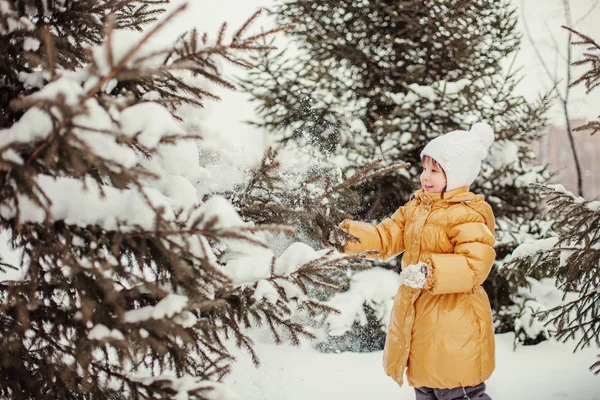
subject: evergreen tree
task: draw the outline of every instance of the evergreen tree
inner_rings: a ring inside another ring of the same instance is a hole
[[[426,143],[439,135],[455,129],[469,129],[472,123],[483,120],[491,124],[496,131],[496,141],[472,190],[484,194],[494,210],[497,220],[497,262],[485,285],[499,322],[498,331],[513,331],[515,315],[506,309],[518,287],[526,282],[525,276],[503,269],[503,259],[525,239],[542,237],[549,225],[540,219],[539,195],[528,184],[544,182],[550,177],[543,167],[534,166],[534,156],[528,147],[545,123],[544,114],[549,104],[545,96],[535,103],[529,103],[514,92],[519,73],[504,65],[519,46],[515,12],[509,1],[464,1],[454,0],[374,2],[350,0],[317,2],[294,0],[276,2],[273,12],[279,23],[296,25],[288,35],[291,43],[286,50],[262,54],[255,59],[259,65],[242,84],[258,103],[259,120],[253,122],[273,132],[283,145],[303,149],[309,145],[317,146],[324,157],[342,168],[343,176],[347,178],[375,159],[383,159],[383,166],[407,162],[412,166],[395,174],[386,174],[356,187],[361,206],[345,209],[348,217],[361,220],[381,221],[409,199],[412,192],[418,188],[420,152]]]
[[[246,327],[265,323],[277,341],[313,336],[303,321],[331,308],[307,295],[307,286],[336,288],[329,271],[352,267],[351,259],[295,243],[277,258],[264,239],[265,232],[286,230],[280,225],[258,225],[242,219],[229,202],[219,195],[198,199],[196,185],[208,185],[198,159],[202,146],[198,133],[183,131],[179,114],[183,105],[199,106],[214,96],[203,87],[207,81],[231,87],[222,77],[216,62],[220,58],[246,67],[239,54],[267,49],[257,42],[278,30],[250,36],[247,31],[253,17],[227,40],[224,24],[214,40],[193,30],[167,45],[155,39],[163,26],[185,11],[183,4],[160,21],[155,20],[168,2],[160,0],[71,0],[42,1],[0,0],[0,44],[5,53],[0,62],[0,234],[9,236],[11,247],[21,255],[17,266],[0,258],[0,274],[11,268],[20,270],[21,279],[0,281],[0,397],[16,399],[231,398],[228,389],[218,384],[233,363],[229,343],[248,349],[258,364]]]
[[[508,269],[526,271],[547,270],[551,276],[556,276],[556,286],[564,292],[563,303],[548,310],[541,310],[536,316],[555,329],[556,338],[563,341],[576,340],[575,351],[590,346],[600,347],[600,201],[596,200],[591,201],[575,196],[560,185],[545,185],[540,188],[549,208],[548,212],[554,223],[551,231],[547,238],[521,246],[515,250],[515,258],[508,264]],[[589,69],[578,79],[574,81],[572,85],[584,83],[588,92],[596,88],[600,79],[600,45],[591,38],[570,28],[566,28],[579,38],[573,45],[583,45],[587,47],[583,60],[575,61],[574,66],[585,66]],[[598,121],[591,121],[575,130],[591,130],[594,135],[598,130]],[[600,359],[589,368],[596,374],[600,374]],[[574,299],[566,299],[568,292],[575,292]]]

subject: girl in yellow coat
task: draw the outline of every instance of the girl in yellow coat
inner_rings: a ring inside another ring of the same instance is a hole
[[[370,250],[378,250],[380,259],[384,260],[403,252],[401,277],[402,283],[395,297],[387,334],[383,360],[385,372],[401,386],[405,369],[409,384],[415,388],[417,400],[491,399],[485,392],[485,382],[494,371],[494,335],[490,304],[482,285],[488,275],[495,257],[494,244],[494,218],[491,208],[482,196],[469,192],[469,186],[475,179],[494,139],[492,128],[484,123],[477,123],[468,131],[454,131],[441,136],[428,143],[421,154],[423,170],[420,177],[422,187],[407,204],[401,207],[389,218],[377,225],[347,220],[340,224],[341,228],[360,240],[345,243],[344,252],[355,253]]]

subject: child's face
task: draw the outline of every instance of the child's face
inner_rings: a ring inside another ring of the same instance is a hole
[[[435,162],[431,158],[425,157],[422,161],[422,172],[420,176],[420,181],[423,188],[425,192],[432,193],[440,193],[444,191],[446,186],[446,176],[442,168]]]

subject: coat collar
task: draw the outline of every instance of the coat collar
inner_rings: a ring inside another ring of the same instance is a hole
[[[421,202],[429,202],[434,203],[443,200],[452,203],[460,203],[466,201],[472,201],[476,197],[481,197],[470,192],[468,186],[464,186],[442,193],[426,193],[422,188],[414,193],[415,197]]]

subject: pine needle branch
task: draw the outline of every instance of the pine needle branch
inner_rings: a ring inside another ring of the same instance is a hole
[[[161,22],[157,24],[143,36],[141,40],[131,49],[122,58],[117,65],[113,66],[107,74],[100,79],[96,85],[89,89],[83,100],[84,102],[94,96],[105,84],[116,77],[125,66],[139,51],[144,44],[168,23],[187,8],[187,3],[183,3],[164,18]]]
[[[411,165],[407,163],[398,164],[383,168],[368,174],[366,173],[377,164],[382,162],[382,159],[378,159],[368,165],[360,171],[344,182],[330,189],[318,198],[319,199],[325,198],[331,194],[355,185],[357,185],[375,178],[378,177],[389,174],[400,169],[408,168]]]

